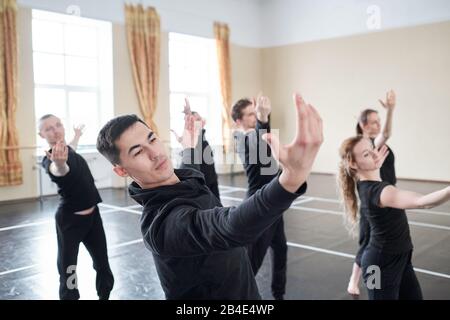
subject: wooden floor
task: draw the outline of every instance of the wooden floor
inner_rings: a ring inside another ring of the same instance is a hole
[[[346,292],[346,288],[358,242],[349,237],[343,225],[342,209],[337,200],[334,176],[314,174],[308,181],[308,190],[304,197],[298,199],[285,214],[285,228],[289,243],[287,288],[286,299],[350,299]],[[58,299],[58,276],[56,266],[56,236],[53,216],[58,203],[57,197],[48,197],[41,203],[37,201],[0,205],[0,299]],[[127,194],[125,190],[115,189],[100,190],[104,202],[100,206],[108,243],[110,262],[115,278],[115,286],[110,299],[164,299],[151,254],[143,245],[139,227],[140,207]],[[411,210],[408,215],[414,247],[413,261],[425,299],[450,299],[450,205],[446,204],[431,210]],[[77,273],[81,299],[97,299],[95,288],[95,275],[90,258],[83,246],[80,251]],[[232,176],[220,176],[221,198],[224,206],[237,205],[245,197],[246,180],[244,175]],[[267,255],[264,265],[256,277],[263,299],[271,299],[270,286],[270,260]],[[429,192],[445,186],[445,184],[404,181],[399,181],[399,187],[421,192]],[[361,299],[367,299],[366,292],[361,287]]]

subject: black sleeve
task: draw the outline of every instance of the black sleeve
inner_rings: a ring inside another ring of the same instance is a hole
[[[155,217],[150,228],[144,232],[144,241],[157,254],[165,256],[189,256],[210,253],[216,251],[221,251],[246,245],[256,240],[258,236],[272,224],[277,221],[284,211],[288,209],[292,202],[306,191],[306,182],[294,194],[285,190],[280,184],[278,178],[275,178],[252,196],[244,201],[238,207],[216,207],[212,209],[202,210],[188,205],[176,206],[168,212],[161,213]]]
[[[47,173],[49,173],[49,169],[51,162],[47,157],[48,156],[44,156],[41,163],[42,166],[46,172]]]
[[[69,158],[68,156],[67,164],[69,168],[69,172],[65,175],[60,177],[56,176],[53,175],[50,170],[50,166],[52,162],[51,160],[50,160],[45,156],[42,161],[42,165],[52,181],[59,185],[72,183],[76,177],[80,174],[79,171],[79,164],[78,166],[76,157],[71,156],[69,152]]]
[[[270,132],[270,123],[269,121],[265,123],[261,122],[262,121],[257,120],[256,126],[256,130],[259,131],[260,129],[265,130],[268,132]]]
[[[380,200],[381,194],[384,188],[392,184],[389,184],[391,183],[384,181],[382,181],[378,183],[373,185],[369,193],[369,203],[370,207],[375,208],[380,208]]]
[[[256,129],[256,134],[257,140],[256,140],[258,147],[260,146],[262,139],[263,134],[268,133],[270,132],[271,128],[270,129],[270,124],[269,122],[265,123],[263,123],[258,120],[257,121],[256,126],[255,131]]]
[[[255,130],[250,132],[245,135],[245,153],[241,157],[244,163],[249,164],[268,164],[267,161],[270,161],[271,152],[270,148],[266,142],[262,138],[263,135],[270,132],[270,126],[269,122],[263,123],[258,120],[255,129]],[[270,156],[266,159],[261,159],[261,155],[265,155]],[[265,150],[261,152],[261,148],[265,148]]]
[[[361,260],[363,253],[369,242],[370,238],[370,226],[366,217],[362,214],[360,214],[359,227],[359,242],[358,240],[359,247],[358,251],[356,255],[355,261],[358,266],[361,267]]]
[[[197,148],[187,148],[182,151],[182,159],[180,167],[182,169],[192,169],[201,172],[201,170],[200,165],[202,160],[201,157],[201,145],[200,148],[196,147]]]
[[[254,149],[257,150],[262,140],[262,135],[270,132],[270,126],[269,122],[265,123],[263,123],[258,120],[257,121],[256,126],[254,131],[249,131],[251,132],[246,135],[247,137],[246,141],[249,145],[246,145],[246,157],[248,157],[247,153],[250,152],[250,149]]]

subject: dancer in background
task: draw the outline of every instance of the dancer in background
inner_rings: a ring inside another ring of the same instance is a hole
[[[83,157],[75,152],[82,133],[82,127],[75,128],[75,137],[68,146],[65,142],[65,132],[63,124],[59,118],[50,114],[46,114],[38,121],[39,135],[49,143],[50,149],[42,160],[42,164],[52,181],[56,183],[60,197],[60,203],[55,216],[58,248],[58,256],[57,263],[60,280],[59,296],[61,300],[75,300],[80,298],[79,292],[75,282],[70,279],[76,279],[77,258],[80,243],[83,243],[93,260],[94,268],[97,272],[96,283],[97,294],[101,300],[107,300],[113,287],[114,281],[113,275],[108,262],[107,245],[101,217],[97,204],[102,201],[89,168]]]
[[[379,151],[373,145],[372,141],[360,135],[346,140],[341,144],[340,153],[339,186],[344,203],[347,220],[354,225],[357,221],[358,205],[356,189],[360,200],[360,213],[368,222],[371,231],[368,243],[361,257],[361,267],[370,300],[422,299],[422,292],[411,262],[413,249],[408,222],[404,209],[425,208],[431,208],[450,200],[450,187],[425,195],[398,189],[392,183],[381,180],[380,169],[389,152],[387,146],[383,146]]]
[[[386,144],[389,152],[387,157],[380,168],[381,179],[395,186],[397,181],[395,169],[395,159],[393,151],[386,143],[391,136],[392,132],[393,113],[396,105],[396,96],[394,91],[390,90],[386,95],[386,101],[379,100],[380,104],[386,109],[386,119],[382,129],[380,118],[377,111],[371,109],[367,109],[361,112],[356,127],[356,133],[371,140],[375,148],[379,149]],[[370,235],[370,228],[368,223],[364,216],[360,214],[359,225],[359,247],[352,270],[347,290],[351,296],[358,297],[360,293],[359,288],[359,282],[361,278],[361,257],[369,241]]]

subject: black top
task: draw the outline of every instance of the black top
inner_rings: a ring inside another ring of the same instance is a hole
[[[395,157],[393,152],[391,148],[387,145],[389,153],[382,165],[380,169],[380,174],[382,181],[385,181],[395,186],[397,181],[396,175],[395,168]],[[361,258],[363,253],[369,242],[370,236],[370,227],[368,222],[366,218],[360,213],[359,228],[359,248],[356,257],[355,261],[360,267],[361,263]],[[374,145],[374,139],[371,139],[371,140]]]
[[[76,212],[91,208],[102,201],[94,182],[94,180],[87,163],[83,157],[78,154],[68,145],[68,158],[67,163],[70,169],[66,175],[61,177],[57,177],[52,174],[49,169],[51,162],[45,155],[42,161],[42,165],[49,175],[51,180],[56,183],[60,197],[60,203],[59,207],[65,212]]]
[[[235,132],[234,136],[236,144],[236,149],[245,169],[248,181],[248,186],[247,197],[252,195],[263,186],[271,181],[278,173],[278,166],[275,159],[272,157],[270,148],[262,138],[263,134],[270,132],[270,126],[269,122],[263,123],[258,120],[255,130],[245,134],[241,132]]]
[[[162,186],[151,189],[141,189],[134,181],[129,187],[130,196],[144,207],[141,219],[141,230],[145,245],[152,253],[160,280],[167,299],[261,299],[258,290],[245,246],[257,239],[262,232],[281,217],[282,212],[286,210],[296,198],[306,191],[306,183],[295,194],[286,191],[276,179],[236,207],[222,207],[220,202],[206,186],[203,175],[191,165],[182,165],[182,169],[176,169],[175,173],[180,180],[178,184]]]
[[[389,153],[380,169],[380,174],[382,181],[385,181],[393,185],[396,185],[397,180],[396,176],[395,167],[395,158],[394,154],[392,150],[389,146],[386,145],[388,148]]]
[[[214,164],[214,159],[212,149],[205,137],[205,129],[202,129],[202,131],[200,134],[198,145],[202,150],[202,161],[200,165],[200,171],[204,174],[206,185],[210,186],[217,183],[217,179],[218,180]]]
[[[386,208],[379,207],[381,193],[383,189],[391,184],[384,181],[360,181],[357,185],[359,195],[361,203],[361,215],[366,218],[370,226],[370,235],[369,246],[394,254],[406,252],[413,248],[409,228],[408,221],[406,215],[405,210],[386,207]]]
[[[382,165],[380,169],[380,174],[382,181],[384,181],[388,182],[393,185],[396,185],[397,180],[396,176],[395,167],[395,157],[393,152],[391,148],[386,144],[386,146],[388,149],[389,153]],[[370,139],[374,147],[375,147],[375,139],[370,138],[372,139]]]

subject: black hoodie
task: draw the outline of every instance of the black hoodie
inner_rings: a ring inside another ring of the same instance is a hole
[[[219,201],[206,186],[202,173],[183,165],[181,169],[176,169],[175,173],[180,180],[178,184],[157,187],[152,189],[142,189],[134,181],[129,187],[130,196],[144,207],[141,219],[141,230],[145,245],[152,253],[160,280],[167,299],[228,299],[232,300],[245,299],[260,299],[259,293],[246,250],[244,246],[256,240],[263,231],[276,221],[295,199],[306,191],[306,183],[302,185],[295,194],[287,191],[281,186],[277,178],[236,207],[222,207]]]

